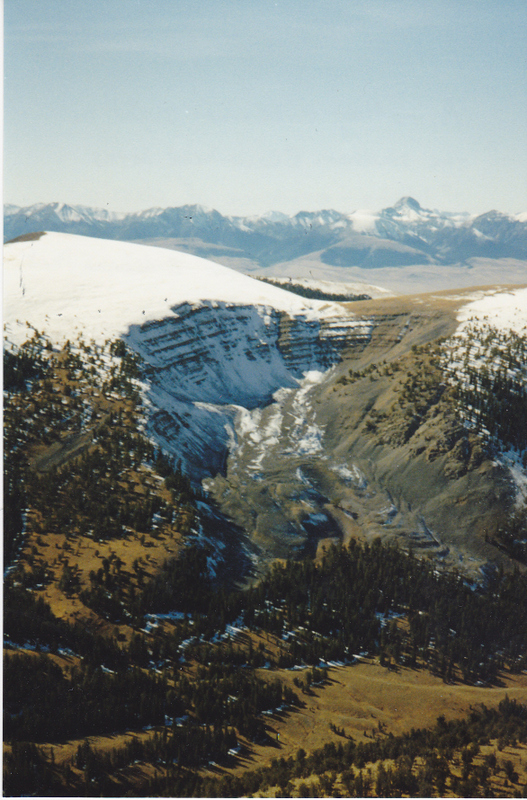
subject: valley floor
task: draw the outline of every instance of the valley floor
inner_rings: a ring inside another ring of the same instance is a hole
[[[410,733],[414,729],[432,728],[441,715],[448,721],[463,718],[478,707],[496,708],[500,702],[508,699],[527,706],[527,674],[515,675],[507,673],[500,676],[500,686],[488,687],[447,684],[424,669],[381,667],[376,659],[365,658],[353,665],[329,667],[327,680],[301,694],[301,707],[266,714],[265,725],[268,738],[266,744],[257,744],[239,735],[237,749],[229,757],[199,770],[202,779],[228,780],[230,776],[243,781],[249,772],[267,771],[272,775],[278,763],[297,761],[300,749],[309,755],[327,747],[331,743],[337,747],[352,739],[356,744],[380,741]],[[47,761],[69,774],[71,790],[83,786],[84,771],[68,765],[74,764],[79,749],[87,743],[96,752],[111,757],[112,752],[132,742],[145,742],[162,733],[163,728],[154,729],[52,742],[38,746]],[[498,761],[490,780],[494,796],[515,797],[527,781],[527,742],[502,742],[495,739],[479,748],[474,764]],[[314,796],[347,796],[340,772],[319,770],[313,774],[291,779],[288,790],[294,796]],[[162,784],[168,773],[162,765],[139,761],[114,773],[115,791],[126,786],[126,796],[142,795],[141,786],[158,778]],[[293,689],[296,670],[257,670],[264,680],[278,678]],[[461,780],[462,752],[452,752],[450,771]],[[271,785],[259,792],[253,796],[270,797],[282,795],[285,787]],[[370,773],[374,784],[381,760],[365,763],[365,774]],[[518,774],[513,782],[507,779],[506,770],[512,770]],[[330,776],[334,780],[330,792],[324,791]],[[394,767],[394,761],[383,760],[383,767]],[[416,771],[425,764],[417,758],[414,765]],[[270,636],[262,635],[261,639],[271,646]],[[191,676],[195,667],[190,664],[185,670]],[[439,796],[459,796],[450,790]],[[372,786],[367,796],[378,796]],[[66,655],[57,661],[72,661]],[[9,754],[12,748],[7,744],[4,753]],[[260,637],[254,636],[255,645]]]

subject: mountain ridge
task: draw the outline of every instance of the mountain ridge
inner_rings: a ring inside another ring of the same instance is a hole
[[[382,267],[403,266],[421,264],[447,265],[467,262],[471,257],[527,259],[527,219],[525,213],[507,214],[494,210],[478,215],[461,212],[443,212],[424,208],[412,197],[406,196],[378,212],[359,210],[349,213],[328,209],[313,212],[302,210],[292,216],[271,210],[264,215],[241,216],[223,215],[216,210],[195,204],[164,208],[155,207],[139,212],[124,213],[61,203],[39,203],[25,208],[6,204],[4,212],[4,240],[39,230],[45,230],[126,241],[171,238],[200,240],[206,248],[220,245],[239,251],[239,257],[250,259],[256,268],[264,268],[320,251],[322,263],[332,264],[332,247],[341,249],[338,267],[357,267],[357,251],[369,249],[377,250],[377,264]],[[408,249],[394,261],[393,249],[399,252],[401,247]],[[379,240],[383,241],[384,247],[379,249]]]

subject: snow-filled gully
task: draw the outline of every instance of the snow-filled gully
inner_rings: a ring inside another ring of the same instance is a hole
[[[236,448],[251,448],[254,452],[249,472],[257,471],[268,447],[278,441],[283,425],[289,430],[289,439],[299,451],[314,452],[321,449],[320,432],[314,423],[307,418],[305,400],[310,389],[339,358],[342,347],[364,345],[369,341],[372,323],[352,316],[328,317],[316,319],[299,316],[293,317],[269,307],[233,305],[204,302],[196,305],[184,304],[174,308],[174,317],[132,326],[126,338],[130,346],[140,354],[148,366],[149,433],[166,450],[182,461],[184,467],[194,480],[198,481],[223,469],[228,452]],[[280,408],[287,397],[289,410],[283,419]]]
[[[276,465],[293,473],[313,457],[323,457],[323,432],[316,422],[310,396],[339,360],[344,347],[362,348],[369,342],[373,323],[341,312],[339,316],[296,316],[265,306],[202,302],[174,307],[170,318],[131,327],[126,338],[129,345],[141,355],[147,367],[147,434],[180,462],[188,475],[210,493],[211,503],[200,514],[200,529],[196,533],[216,549],[212,540],[227,543],[227,551],[215,554],[224,567],[237,562],[242,575],[246,563],[268,547],[254,538],[255,526],[273,529],[274,550],[296,551],[326,535],[339,535],[334,524],[323,511],[324,499],[305,476],[292,489],[292,499],[275,497]],[[241,552],[234,542],[241,541],[235,531],[250,534]],[[225,474],[229,488],[223,499],[217,486]],[[267,482],[274,500],[259,494]],[[291,502],[302,509],[291,517]],[[232,497],[236,497],[240,509],[232,508]]]

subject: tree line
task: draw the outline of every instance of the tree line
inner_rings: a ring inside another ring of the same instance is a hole
[[[258,277],[261,281],[306,298],[331,301],[340,302],[348,302],[364,300],[370,300],[372,297],[366,294],[340,293],[335,293],[327,292],[321,289],[316,288],[290,282],[286,283],[268,278]]]

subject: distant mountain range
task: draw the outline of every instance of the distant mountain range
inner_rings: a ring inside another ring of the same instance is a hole
[[[25,234],[43,230],[79,234],[93,237],[158,244],[184,250],[225,263],[230,259],[240,262],[238,268],[251,271],[315,254],[319,264],[332,268],[378,269],[416,265],[443,265],[462,264],[473,258],[527,260],[527,213],[513,215],[492,211],[478,216],[425,209],[412,197],[403,197],[394,205],[378,212],[358,211],[347,214],[332,210],[301,212],[291,216],[278,212],[246,217],[224,216],[215,210],[193,205],[171,208],[154,208],[135,213],[113,213],[105,210],[59,203],[38,204],[24,208],[8,204],[4,210],[4,239],[8,241]]]

